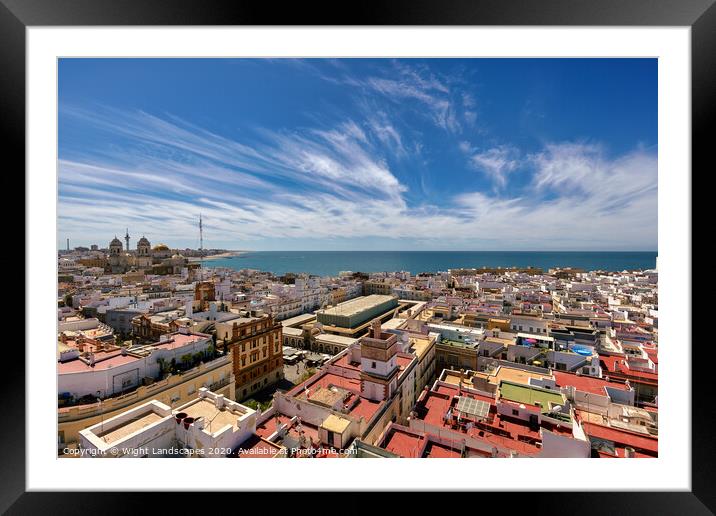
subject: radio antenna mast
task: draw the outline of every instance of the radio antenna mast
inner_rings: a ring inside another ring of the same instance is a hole
[[[203,268],[203,230],[202,217],[200,213],[199,221],[200,241],[199,254],[200,252],[200,263],[202,270]]]

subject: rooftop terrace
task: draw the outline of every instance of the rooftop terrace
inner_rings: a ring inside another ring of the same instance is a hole
[[[522,385],[502,380],[499,389],[501,399],[509,400],[527,405],[534,405],[539,402],[543,411],[549,410],[549,403],[556,405],[563,405],[565,401],[561,393],[539,388]]]
[[[95,432],[95,434],[109,444],[114,443],[128,436],[153,424],[163,420],[165,416],[163,416],[149,409],[149,410],[138,415],[116,426],[114,426],[104,431]]]
[[[229,424],[235,431],[238,427],[238,419],[247,414],[239,410],[225,408],[227,407],[217,408],[213,400],[202,398],[198,398],[196,402],[182,408],[182,412],[195,419],[204,418],[205,424],[205,430],[213,434]]]

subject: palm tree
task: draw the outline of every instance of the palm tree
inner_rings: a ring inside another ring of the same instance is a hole
[[[184,368],[187,368],[192,359],[192,355],[190,354],[184,354],[186,355],[182,355],[180,359]]]

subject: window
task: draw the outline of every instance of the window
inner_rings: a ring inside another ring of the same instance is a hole
[[[376,362],[374,361],[373,360],[372,365],[371,367],[375,369],[376,367]]]
[[[512,415],[514,416],[518,416],[519,415],[519,411],[517,409],[513,409],[512,411]]]

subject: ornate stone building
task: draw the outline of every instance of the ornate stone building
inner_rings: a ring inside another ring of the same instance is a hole
[[[172,254],[172,250],[164,244],[159,244],[152,248],[148,239],[144,236],[138,240],[136,252],[125,251],[122,242],[116,237],[109,243],[109,253],[106,270],[114,274],[123,274],[131,271],[142,270],[156,274],[180,274],[183,268],[190,266],[188,259],[180,254]],[[130,238],[127,232],[126,240],[128,244]]]

